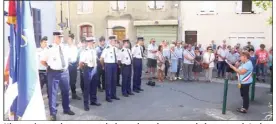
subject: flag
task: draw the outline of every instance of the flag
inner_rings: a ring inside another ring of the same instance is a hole
[[[14,0],[10,0],[9,3],[8,14],[8,18],[7,23],[10,24],[16,24],[16,5],[15,7],[16,1]]]
[[[17,37],[20,44],[19,57],[19,63],[18,72],[21,76],[18,76],[18,87],[17,108],[16,115],[18,118],[18,120],[46,120],[46,116],[43,98],[42,95],[40,86],[37,58],[38,57],[33,55],[36,51],[36,47],[34,35],[33,19],[32,18],[30,1],[21,1],[17,3],[20,8],[20,2],[21,4],[20,13],[17,13]]]

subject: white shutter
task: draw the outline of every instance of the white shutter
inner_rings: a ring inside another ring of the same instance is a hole
[[[125,10],[126,8],[126,1],[118,1],[118,6],[119,10]]]
[[[148,6],[150,9],[154,9],[155,5],[155,2],[154,1],[150,1],[148,2]]]
[[[252,11],[254,11],[254,13],[260,13],[264,10],[263,9],[257,6],[256,5],[252,0]]]
[[[82,10],[83,6],[82,7],[83,3],[81,0],[79,3],[78,1],[77,8],[77,12],[83,12],[83,8]]]
[[[160,9],[164,8],[165,4],[165,1],[156,1],[156,9]]]
[[[117,1],[110,1],[110,6],[112,10],[117,10]]]
[[[235,4],[235,12],[238,13],[242,13],[242,1],[236,1]]]

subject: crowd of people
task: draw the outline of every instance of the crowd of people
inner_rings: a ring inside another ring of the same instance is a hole
[[[180,74],[183,69],[183,75],[184,81],[199,81],[199,75],[201,72],[205,74],[205,82],[212,82],[213,70],[216,69],[217,73],[216,78],[227,78],[233,80],[237,79],[236,73],[230,67],[226,62],[227,61],[232,65],[238,67],[239,65],[241,52],[246,51],[250,53],[250,59],[252,62],[254,68],[254,72],[257,76],[257,81],[261,81],[265,82],[265,76],[268,68],[272,71],[272,47],[267,51],[264,44],[260,44],[260,48],[254,48],[250,41],[247,45],[242,47],[239,43],[234,46],[228,45],[224,39],[221,45],[216,45],[214,41],[205,49],[203,48],[201,44],[186,44],[183,42],[173,41],[170,43],[166,41],[162,41],[158,46],[155,40],[151,38],[147,51],[147,66],[148,70],[146,72],[150,79],[155,79],[155,71],[157,68],[157,79],[161,82],[163,82],[165,78],[169,79],[171,81],[182,79]]]

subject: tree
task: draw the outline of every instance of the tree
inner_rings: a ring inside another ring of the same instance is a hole
[[[267,10],[272,8],[272,1],[256,1],[254,0],[254,4],[258,7],[263,9],[264,11],[268,11]],[[267,21],[271,26],[273,22],[273,19],[271,15]]]

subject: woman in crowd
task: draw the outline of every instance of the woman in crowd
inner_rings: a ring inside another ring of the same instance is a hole
[[[242,107],[237,109],[237,111],[243,113],[247,113],[249,106],[249,90],[250,84],[251,84],[253,80],[252,76],[253,70],[253,66],[251,61],[250,60],[250,54],[247,52],[241,52],[240,56],[241,64],[238,68],[234,66],[229,63],[227,63],[230,67],[231,68],[236,72],[239,78],[239,82],[238,86],[240,89],[241,96],[243,100],[243,104]]]
[[[178,59],[177,55],[175,51],[175,46],[176,45],[172,44],[170,46],[170,53],[169,57],[170,67],[170,79],[171,81],[176,80],[175,75],[175,74],[177,71],[177,67]]]
[[[195,52],[194,50],[195,54],[195,58],[194,61],[195,59],[194,64],[193,69],[192,69],[194,73],[194,80],[199,81],[199,73],[202,72],[202,65],[201,67],[202,60],[202,56],[201,55],[198,47],[195,47]]]
[[[163,82],[164,80],[164,75],[165,63],[165,59],[163,55],[163,49],[162,45],[159,45],[158,48],[158,52],[156,53],[157,59],[157,73],[159,82]]]
[[[213,48],[209,46],[208,48],[207,46],[207,52],[204,53],[203,58],[203,64],[204,62],[207,66],[208,65],[205,69],[204,67],[205,75],[206,82],[212,82],[212,74],[214,66],[215,55],[214,54],[212,51],[214,51],[211,49]]]
[[[166,41],[164,41],[164,44],[162,48],[163,48],[163,55],[165,58],[165,67],[164,74],[165,72],[165,77],[167,77],[169,67],[170,67],[169,63],[169,59],[168,56],[169,58],[170,49],[168,45],[168,42]]]

